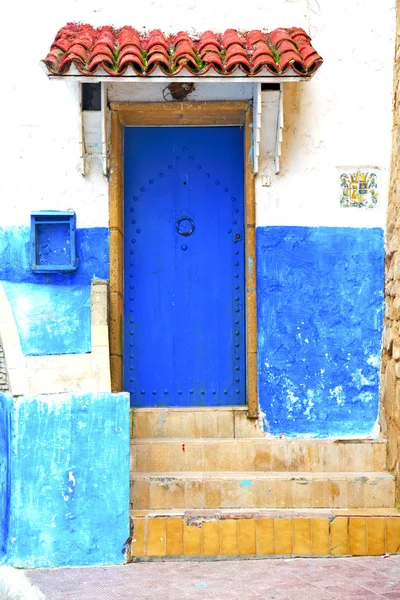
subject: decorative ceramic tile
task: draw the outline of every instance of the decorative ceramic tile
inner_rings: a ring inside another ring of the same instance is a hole
[[[341,171],[340,178],[340,185],[341,189],[340,202],[341,207],[346,208],[350,207],[363,208],[374,208],[377,203],[379,195],[378,188],[378,170],[371,168],[366,167],[362,168],[355,168],[348,171]]]

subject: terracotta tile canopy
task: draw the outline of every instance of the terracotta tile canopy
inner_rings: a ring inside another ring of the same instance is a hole
[[[119,29],[108,26],[95,28],[87,24],[69,23],[58,32],[47,56],[43,62],[52,75],[66,75],[73,66],[83,76],[99,75],[104,71],[106,75],[115,76],[127,75],[136,76],[149,76],[158,74],[171,76],[182,75],[218,75],[275,76],[290,75],[304,77],[314,74],[321,64],[322,59],[312,46],[310,38],[302,28],[276,29],[268,33],[257,30],[241,32],[230,28],[223,33],[205,32],[196,36],[183,32],[166,36],[159,30],[153,30],[145,34],[139,32],[129,25]]]

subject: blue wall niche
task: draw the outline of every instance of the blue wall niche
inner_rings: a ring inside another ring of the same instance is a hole
[[[36,272],[68,272],[73,271],[77,268],[76,251],[76,217],[73,211],[64,212],[56,211],[49,211],[45,212],[37,212],[31,213],[31,260],[32,270]]]
[[[258,340],[259,398],[267,429],[274,435],[323,437],[368,434],[372,432],[378,416],[378,392],[383,309],[384,242],[382,229],[283,227],[265,227],[257,229]]]

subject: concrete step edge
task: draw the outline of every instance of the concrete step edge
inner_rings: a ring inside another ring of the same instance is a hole
[[[286,444],[288,445],[311,444],[315,443],[329,445],[336,445],[338,444],[351,446],[356,445],[387,445],[387,440],[376,438],[366,439],[362,438],[358,439],[329,438],[305,439],[269,438],[271,437],[259,438],[187,438],[183,437],[177,437],[139,438],[131,438],[131,445],[159,444],[166,443],[175,443],[179,444],[183,442],[190,444],[194,443],[198,444],[211,443],[226,443],[230,444],[235,443],[245,443],[249,444],[258,443]]]
[[[199,481],[220,479],[225,480],[227,479],[241,481],[263,479],[288,480],[350,480],[357,479],[361,483],[366,483],[370,480],[394,480],[394,475],[387,472],[333,472],[329,471],[325,472],[310,472],[282,471],[268,472],[256,471],[246,472],[224,471],[203,471],[187,472],[133,472],[131,479],[132,481],[145,480],[199,480]]]
[[[231,405],[229,406],[205,407],[158,407],[131,407],[131,412],[149,412],[153,413],[164,412],[182,412],[186,413],[199,412],[232,412],[236,411],[241,412],[248,412],[248,406],[237,406]]]
[[[184,508],[172,509],[134,509],[130,511],[130,517],[147,517],[151,518],[160,517],[189,517],[230,519],[243,518],[325,518],[332,519],[336,517],[350,516],[357,517],[389,517],[400,518],[400,510],[397,508],[352,508],[348,509],[322,508],[317,507],[315,508],[241,508],[229,509],[225,508],[203,509]]]

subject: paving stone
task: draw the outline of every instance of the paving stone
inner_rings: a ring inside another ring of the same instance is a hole
[[[185,561],[158,561],[118,566],[27,570],[26,574],[29,580],[45,594],[47,600],[142,600],[163,598],[169,600],[201,599],[206,600],[327,600],[337,598],[372,600],[400,600],[400,556],[390,556],[386,558],[371,556],[371,557],[292,559],[193,562]]]

